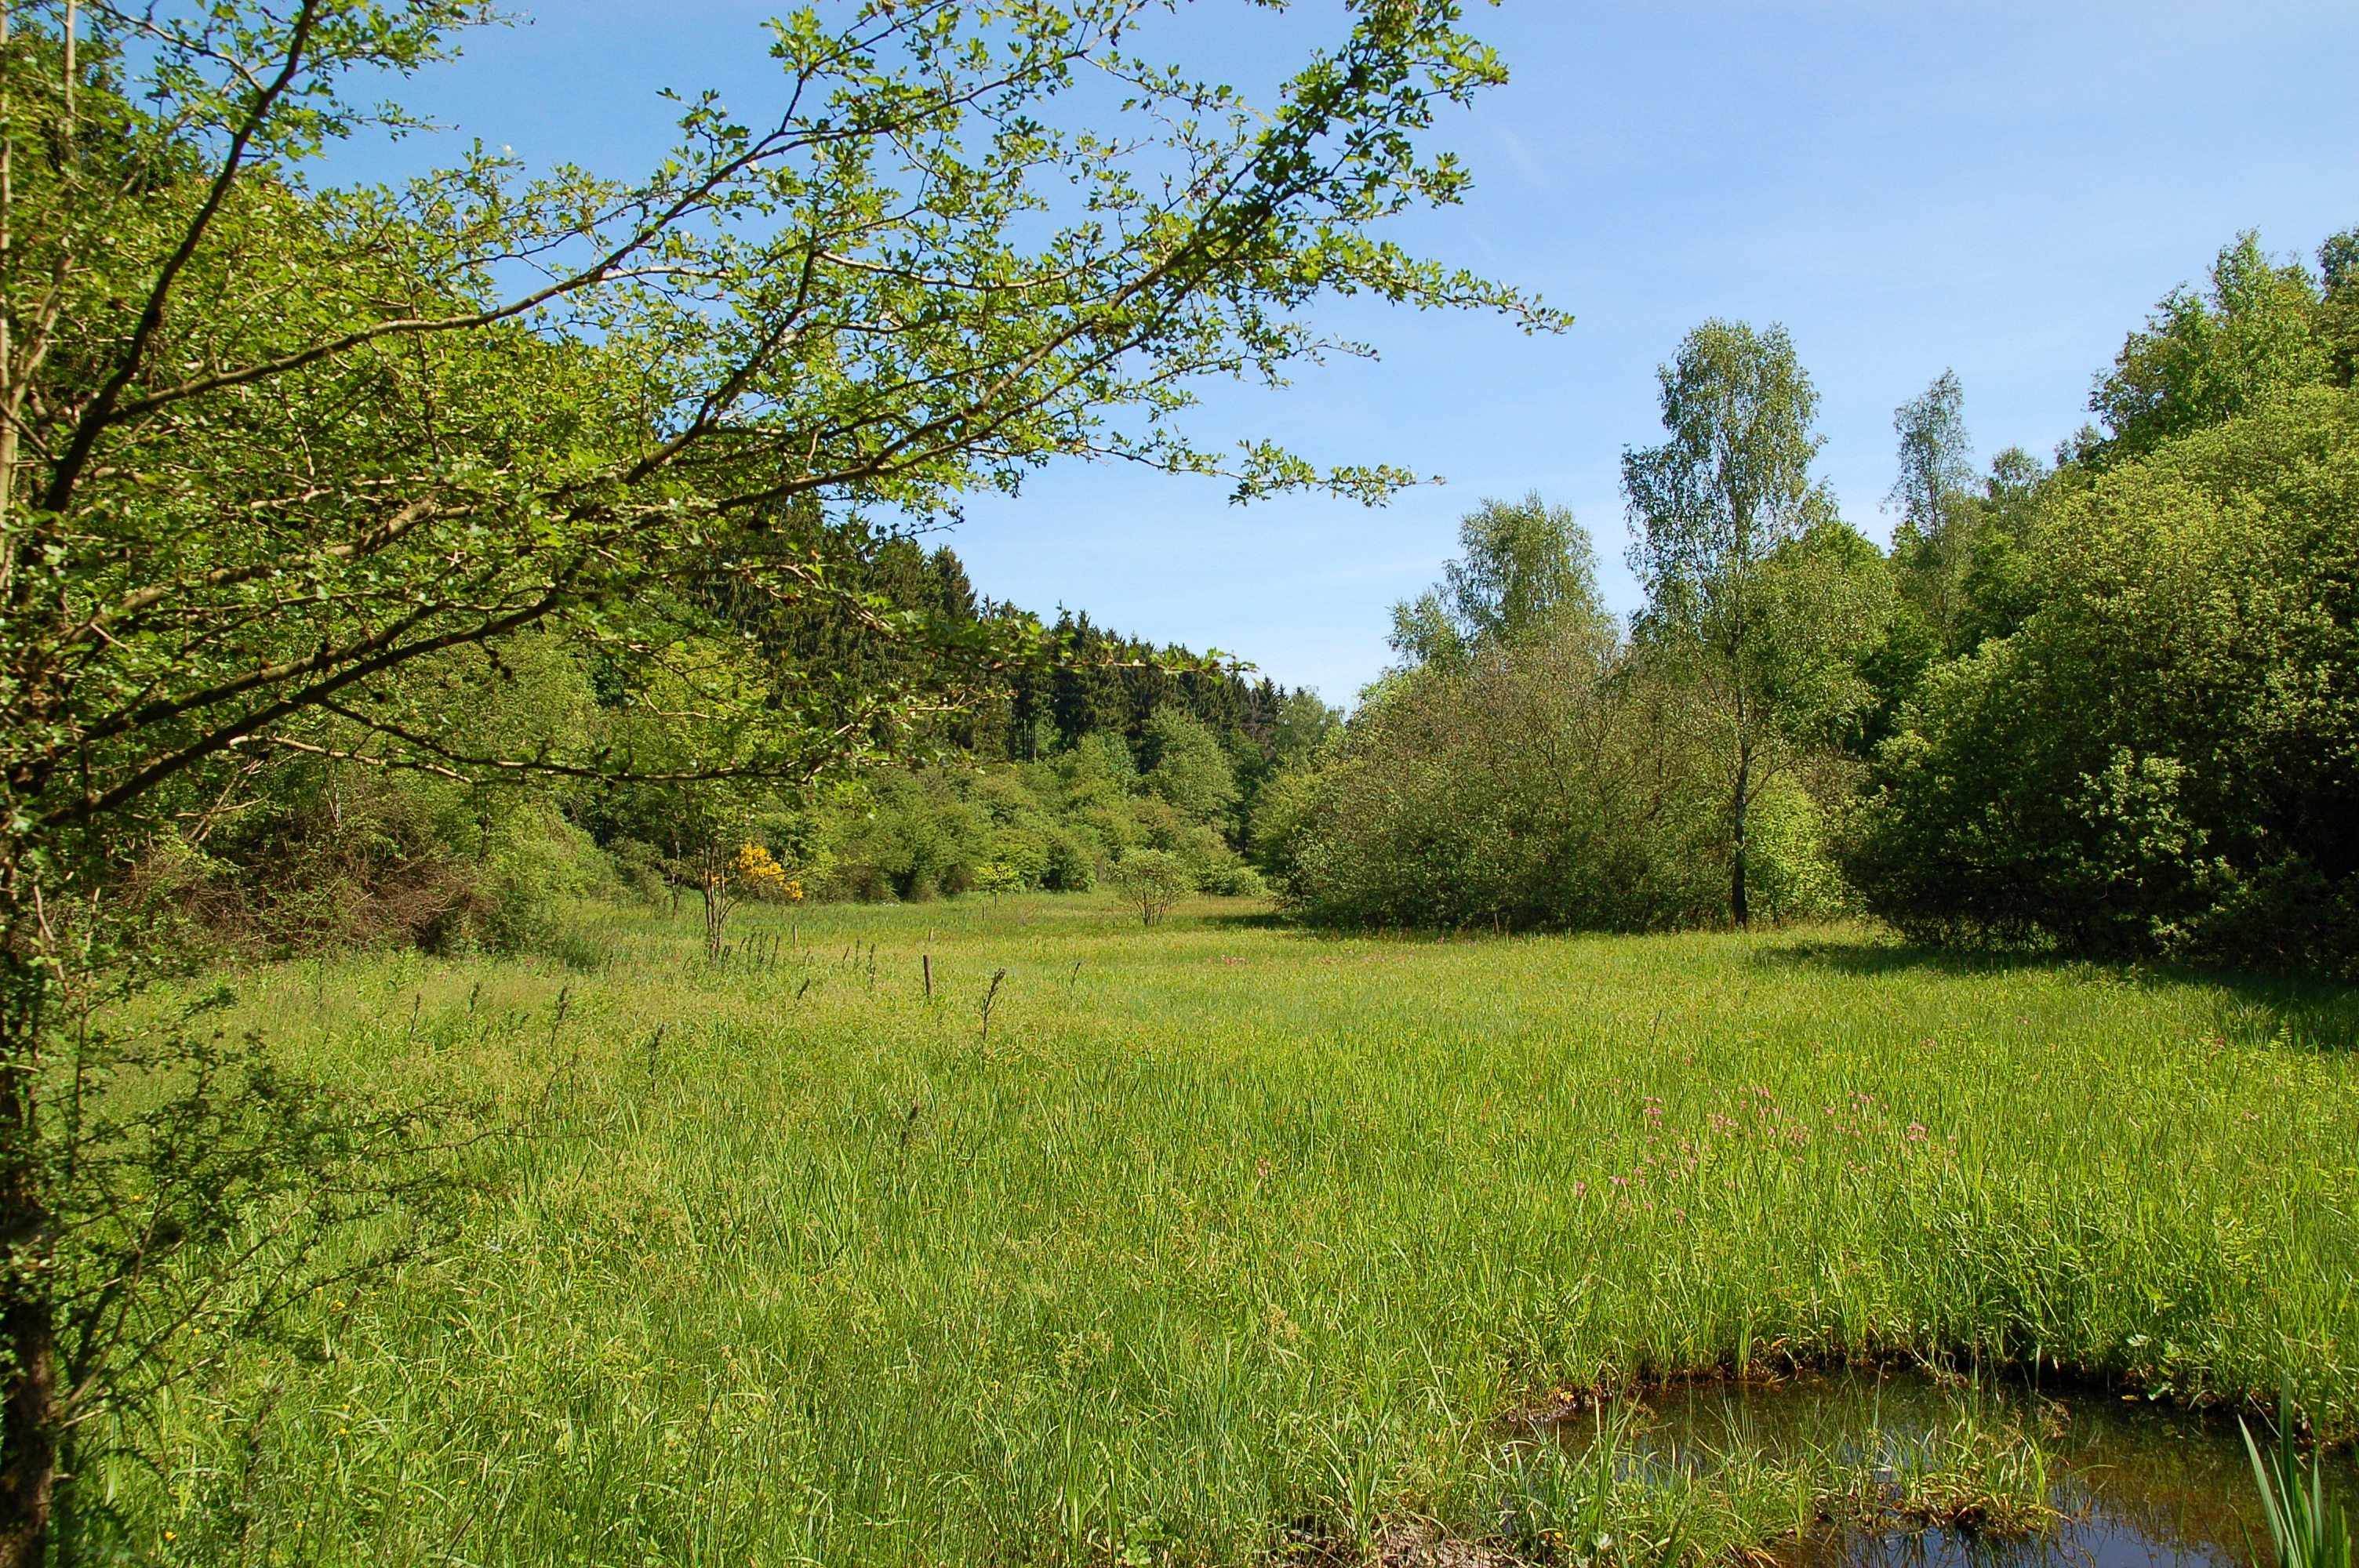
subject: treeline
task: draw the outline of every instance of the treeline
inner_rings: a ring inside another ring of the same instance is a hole
[[[157,818],[123,878],[150,911],[255,952],[351,941],[547,947],[569,897],[730,900],[734,856],[756,845],[788,873],[767,895],[907,900],[1017,889],[1082,891],[1128,864],[1215,892],[1274,892],[1300,919],[1342,927],[1645,930],[1864,914],[1924,940],[2359,973],[2359,239],[2325,243],[2314,267],[2270,258],[2248,234],[2221,252],[2205,289],[2173,292],[2096,381],[2092,422],[2047,460],[2016,449],[1977,463],[1952,373],[1900,409],[1889,549],[1853,527],[1815,477],[1817,394],[1782,330],[1707,322],[1659,372],[1663,440],[1624,454],[1631,560],[1647,599],[1626,620],[1604,610],[1588,534],[1540,497],[1486,504],[1463,521],[1461,553],[1431,591],[1394,610],[1395,665],[1345,721],[1314,696],[1062,612],[1052,624],[977,594],[952,550],[854,522],[785,517],[814,589],[785,599],[741,590],[729,572],[645,654],[538,633],[420,662],[404,700],[438,716],[445,755],[586,759],[569,772],[395,767],[332,711]],[[753,648],[772,701],[842,741],[802,787],[745,787],[665,763],[713,745],[689,734],[707,680]]]
[[[1157,744],[1153,721],[1167,709],[1181,710],[1212,731],[1240,774],[1239,787],[1249,798],[1279,758],[1300,751],[1306,723],[1315,739],[1336,717],[1305,690],[1282,688],[1269,678],[1247,679],[1246,665],[1198,655],[1182,644],[1160,645],[1099,626],[1085,613],[1062,609],[1037,637],[1008,644],[1019,652],[962,694],[962,709],[947,718],[940,732],[963,760],[984,762],[1045,760],[1094,735],[1115,735],[1149,768]],[[884,611],[929,629],[933,643],[880,633],[840,614],[810,613],[794,645],[805,663],[841,673],[849,689],[866,691],[889,676],[921,680],[933,666],[940,642],[975,627],[1038,625],[1030,611],[976,595],[960,559],[946,544],[928,551],[919,537],[853,525],[832,531],[842,579]]]
[[[1286,690],[1236,665],[1110,633],[1077,612],[1046,625],[1015,606],[978,597],[952,549],[857,524],[805,527],[819,541],[830,592],[788,602],[720,597],[721,626],[764,648],[792,701],[824,725],[875,730],[866,754],[895,762],[819,774],[804,789],[747,788],[730,780],[472,775],[383,765],[328,716],[312,726],[309,743],[253,757],[224,790],[148,833],[123,877],[136,902],[195,939],[258,954],[390,942],[435,948],[559,949],[565,903],[579,898],[726,903],[745,892],[773,897],[919,900],[979,891],[1087,891],[1127,857],[1155,851],[1201,891],[1258,895],[1266,887],[1241,850],[1263,787],[1281,772],[1301,769],[1342,717],[1306,690]],[[429,664],[413,695],[443,712],[452,755],[627,756],[643,774],[690,748],[673,720],[637,699],[647,681],[561,635],[531,633]],[[756,845],[786,875],[756,888],[739,887],[734,858]],[[665,652],[667,663],[692,670],[710,629]]]
[[[1487,506],[1464,521],[1462,556],[1432,592],[1395,611],[1398,664],[1309,768],[1262,792],[1254,824],[1258,861],[1304,917],[1331,925],[1642,929],[1859,911],[1921,939],[2359,973],[2359,238],[2346,232],[2321,246],[2317,268],[2270,258],[2248,233],[2220,253],[2206,289],[2174,291],[2096,382],[2089,425],[2047,462],[2013,449],[1976,469],[1952,373],[1897,412],[1901,471],[1887,503],[1900,514],[1888,552],[1846,524],[1810,471],[1817,399],[1785,333],[1718,321],[1696,330],[1660,373],[1663,444],[1625,453],[1623,479],[1644,609],[1623,625],[1599,604],[1589,538],[1540,499]]]

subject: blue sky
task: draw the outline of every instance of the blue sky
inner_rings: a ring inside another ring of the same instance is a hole
[[[1447,478],[1378,510],[1308,497],[1233,508],[1219,484],[1088,465],[1049,470],[1016,500],[979,503],[951,538],[981,590],[1049,613],[1062,603],[1125,631],[1239,654],[1276,678],[1344,701],[1385,665],[1388,605],[1429,583],[1453,547],[1456,518],[1483,497],[1537,491],[1574,509],[1598,543],[1609,600],[1630,607],[1617,458],[1656,437],[1653,372],[1688,328],[1712,315],[1786,323],[1822,395],[1822,466],[1852,521],[1880,539],[1892,467],[1891,410],[1949,365],[1963,379],[1968,420],[1984,456],[2014,443],[2045,453],[2082,422],[2090,379],[2164,291],[2200,277],[2217,247],[2245,227],[2274,250],[2308,252],[2359,218],[2359,5],[1683,4],[1509,0],[1469,8],[1474,28],[1504,52],[1515,80],[1440,127],[1477,177],[1469,202],[1400,231],[1419,250],[1531,289],[1577,318],[1565,335],[1529,339],[1493,320],[1342,306],[1323,319],[1382,349],[1382,361],[1308,367],[1286,391],[1211,387],[1191,427],[1207,442],[1270,436],[1322,462],[1385,460]],[[660,154],[672,114],[657,90],[717,87],[742,114],[757,116],[774,81],[759,24],[780,6],[721,0],[527,0],[527,25],[474,35],[462,60],[405,85],[404,103],[538,164],[562,159],[624,175]],[[1164,34],[1192,64],[1252,83],[1335,29],[1335,7],[1307,3],[1277,18],[1231,0],[1197,0]],[[344,172],[374,177],[452,152],[452,136],[341,154]]]

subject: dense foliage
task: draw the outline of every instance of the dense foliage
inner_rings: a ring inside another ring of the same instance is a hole
[[[2359,968],[2359,400],[2339,387],[2297,389],[2051,491],[2028,543],[2037,607],[2015,632],[1929,672],[1901,732],[1884,747],[1854,867],[1875,908],[1908,929],[1951,937],[2050,937],[2088,952],[2158,953],[2352,973]]]
[[[2154,955],[2359,976],[2359,666],[2353,662],[2359,588],[2359,490],[2352,349],[2359,300],[2351,233],[2325,242],[2318,271],[2269,258],[2248,233],[2221,251],[2207,291],[2176,290],[2125,347],[2091,397],[2104,427],[2082,432],[2049,472],[2019,453],[2003,454],[1980,495],[1942,486],[1902,559],[1921,603],[1953,607],[1939,625],[1941,652],[1899,696],[1851,849],[1850,869],[1870,908],[1919,935],[1951,940],[2046,943],[2102,955]]]
[[[1815,394],[1783,333],[1707,323],[1662,375],[1667,442],[1628,457],[1634,558],[1650,598],[1626,624],[1602,609],[1588,533],[1540,496],[1480,505],[1435,589],[1394,609],[1397,669],[1366,692],[1349,726],[1315,697],[1066,615],[1028,642],[1006,640],[1033,618],[976,594],[951,550],[853,523],[811,535],[850,604],[722,597],[720,612],[812,673],[809,708],[857,726],[864,693],[923,690],[961,640],[1017,649],[930,711],[905,708],[886,742],[928,763],[812,792],[730,794],[699,782],[393,779],[302,752],[255,766],[187,825],[152,834],[131,881],[147,899],[261,951],[368,939],[562,948],[555,911],[582,892],[678,902],[712,858],[756,841],[793,873],[768,896],[913,900],[979,891],[1090,889],[1137,857],[1205,892],[1276,891],[1307,920],[1345,925],[1636,930],[1872,911],[1919,936],[2350,972],[2354,960],[2351,608],[2354,532],[2350,271],[2330,242],[2323,274],[2268,260],[2247,235],[2223,251],[2208,293],[2174,293],[2100,380],[2091,404],[2106,424],[2069,442],[2054,466],[2009,449],[1977,476],[1953,373],[1897,412],[1900,465],[1888,553],[1844,524],[1810,472]],[[436,667],[481,752],[627,746],[644,756],[689,752],[603,664],[540,637]]]
[[[1324,924],[1639,929],[1865,909],[1925,939],[2359,974],[2359,394],[2352,389],[2359,239],[2330,239],[2316,270],[2269,257],[2245,234],[2220,253],[2208,291],[2176,290],[2098,380],[2090,406],[2104,420],[2063,446],[2054,467],[2010,449],[1977,478],[1953,373],[1897,411],[1900,464],[1888,553],[1835,518],[1832,498],[1810,477],[1816,398],[1783,331],[1707,322],[1660,373],[1666,443],[1625,457],[1635,567],[1648,600],[1625,627],[1603,615],[1590,589],[1588,536],[1538,497],[1472,514],[1442,585],[1395,611],[1399,667],[1374,687],[1313,771],[1265,794],[1255,851],[1296,909]]]
[[[1262,881],[1240,855],[1263,788],[1306,761],[1341,718],[1315,697],[1190,654],[1106,633],[1071,614],[1034,645],[1031,659],[970,685],[965,704],[927,719],[900,741],[918,766],[866,771],[810,790],[751,792],[698,781],[524,776],[463,781],[299,750],[255,759],[186,820],[149,830],[118,884],[156,939],[259,957],[361,944],[568,954],[560,912],[582,896],[672,903],[702,891],[708,864],[757,844],[786,873],[755,897],[905,901],[984,891],[1086,891],[1128,855],[1154,850],[1174,856],[1195,890],[1259,893]],[[632,746],[644,754],[686,753],[689,743],[601,687],[601,665],[558,638],[535,633],[506,643],[495,661],[472,653],[433,665],[416,678],[448,689],[451,744],[484,752]],[[980,618],[1027,626],[1032,619],[1010,606],[975,600],[953,550],[923,550],[909,536],[865,535],[845,546],[844,574],[882,614],[921,616],[959,633]],[[801,607],[790,634],[874,691],[897,677],[924,678],[923,649]]]
[[[1646,623],[1626,637],[1598,603],[1588,572],[1589,541],[1569,516],[1533,499],[1513,507],[1494,503],[1467,519],[1447,584],[1495,583],[1486,599],[1437,622],[1447,588],[1396,612],[1405,665],[1368,692],[1347,730],[1319,755],[1317,771],[1273,792],[1256,823],[1255,849],[1295,907],[1313,921],[1349,925],[1648,930],[1721,921],[1729,901],[1732,715],[1719,662],[1675,626]],[[1750,892],[1769,918],[1832,914],[1842,908],[1843,890],[1824,855],[1821,803],[1843,777],[1832,758],[1757,745],[1746,773]],[[1870,544],[1835,524],[1787,542],[1756,574],[1759,612],[1823,599],[1827,585],[1872,598],[1884,588],[1884,562]],[[1531,577],[1578,587],[1560,595],[1526,589]],[[1797,669],[1785,669],[1777,689],[1801,687]],[[1495,612],[1516,603],[1538,607],[1523,615]]]

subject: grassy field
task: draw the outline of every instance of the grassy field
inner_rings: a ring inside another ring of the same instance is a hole
[[[580,968],[397,956],[288,965],[232,977],[241,1016],[311,1069],[411,1094],[463,1086],[547,1114],[539,1135],[498,1147],[466,1230],[445,1256],[366,1294],[315,1303],[309,1356],[248,1353],[182,1389],[164,1416],[160,1480],[125,1466],[112,1480],[147,1549],[193,1561],[734,1564],[1245,1562],[1313,1534],[1353,1550],[1408,1519],[1471,1536],[1622,1530],[1616,1557],[1718,1551],[1809,1512],[1840,1478],[1732,1469],[1708,1500],[1642,1487],[1566,1449],[1516,1443],[1514,1413],[1647,1377],[1875,1356],[2027,1366],[2171,1400],[2273,1402],[2282,1369],[2328,1427],[2359,1428],[2359,1008],[2347,994],[2061,966],[1945,961],[1847,931],[1438,942],[1316,937],[1208,901],[1148,931],[1097,900],[1044,897],[900,907],[747,911],[731,965],[704,966],[690,917],[587,914]],[[1962,1412],[1956,1465],[2000,1453]]]

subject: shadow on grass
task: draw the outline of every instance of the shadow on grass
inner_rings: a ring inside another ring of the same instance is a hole
[[[1285,931],[1306,941],[1359,945],[1382,944],[1405,946],[1470,946],[1536,937],[1616,935],[1612,933],[1542,930],[1497,931],[1488,926],[1350,926],[1321,925],[1279,909],[1265,908],[1256,910],[1191,914],[1187,917],[1200,928],[1217,930]]]
[[[1214,930],[1292,930],[1305,934],[1313,934],[1293,917],[1277,909],[1265,908],[1242,911],[1217,911],[1190,915],[1190,919],[1201,928]]]
[[[1810,938],[1756,949],[1750,960],[1758,967],[1791,969],[1812,968],[1866,979],[1905,976],[1973,977],[2038,971],[2161,992],[2193,989],[2217,997],[2220,1034],[2244,1044],[2275,1041],[2298,1048],[2337,1051],[2359,1050],[2359,989],[2300,976],[2202,968],[2158,963],[2102,962],[2054,952],[1954,949],[1869,935]]]

